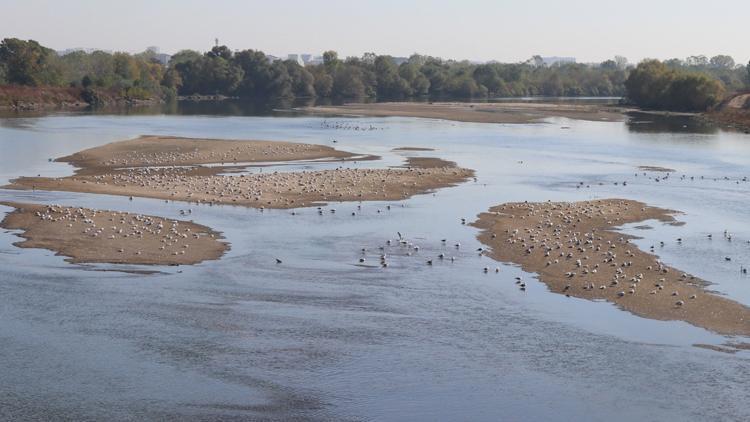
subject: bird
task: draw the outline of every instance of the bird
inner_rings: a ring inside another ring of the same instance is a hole
[[[282,260],[277,258],[275,260],[277,264],[281,264],[282,262]]]

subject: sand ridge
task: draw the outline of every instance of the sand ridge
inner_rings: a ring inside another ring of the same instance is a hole
[[[331,159],[351,159],[354,154],[321,145],[274,141],[202,139],[167,136],[142,136],[134,139],[119,141],[84,150],[55,160],[59,162],[66,162],[80,168],[110,168],[189,165],[253,162]]]
[[[431,157],[408,158],[405,167],[374,169],[349,168],[341,166],[335,169],[312,171],[246,173],[243,165],[202,166],[197,163],[265,161],[335,156],[345,159],[359,156],[324,146],[260,141],[227,141],[158,137],[142,137],[138,139],[112,143],[84,151],[59,159],[83,167],[75,175],[60,178],[22,177],[14,180],[5,188],[81,192],[153,198],[201,203],[240,205],[259,208],[291,208],[321,205],[333,201],[399,200],[463,182],[474,176],[472,170],[457,167],[455,163]]]
[[[12,202],[0,202],[0,205],[16,208],[0,222],[0,227],[24,231],[18,235],[26,240],[14,244],[19,247],[48,249],[67,257],[67,261],[75,263],[100,263],[166,265],[195,264],[203,261],[219,259],[229,248],[229,244],[220,240],[223,236],[209,228],[192,222],[138,214],[55,205],[28,204]]]
[[[637,201],[621,199],[609,199],[567,203],[554,202],[534,203],[507,203],[493,207],[489,212],[481,214],[473,225],[482,229],[478,237],[481,242],[491,247],[488,255],[498,260],[518,264],[526,271],[535,273],[554,292],[591,300],[605,300],[642,317],[664,320],[680,320],[725,335],[750,335],[750,308],[705,290],[706,282],[662,263],[657,256],[640,250],[629,241],[630,237],[613,230],[624,224],[654,219],[664,222],[674,222],[674,211],[651,207]]]
[[[601,121],[624,121],[626,109],[619,107],[603,105],[560,103],[522,102],[481,103],[436,102],[424,103],[410,102],[384,102],[380,103],[354,103],[337,106],[318,106],[301,108],[302,111],[315,114],[387,117],[392,116],[430,118],[465,122],[488,123],[537,123],[547,118],[554,117],[561,117],[580,120]]]
[[[438,159],[414,159],[424,167],[373,169],[342,168],[330,170],[291,172],[277,172],[231,175],[214,174],[218,169],[161,168],[157,169],[142,168],[112,171],[99,174],[76,175],[61,178],[23,177],[12,181],[7,187],[11,189],[33,189],[107,194],[213,204],[227,204],[263,208],[291,208],[313,206],[335,201],[400,200],[437,189],[456,185],[473,176],[473,171],[446,165]]]

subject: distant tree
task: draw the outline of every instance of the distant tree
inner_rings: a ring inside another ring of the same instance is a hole
[[[323,63],[327,69],[331,70],[335,68],[340,62],[338,58],[338,54],[334,51],[330,50],[323,53]]]
[[[333,78],[330,74],[322,73],[315,77],[314,82],[314,88],[317,95],[324,97],[329,97],[332,95],[333,83]]]
[[[81,86],[84,88],[89,88],[93,83],[93,81],[89,75],[84,75],[82,79],[81,80]]]
[[[44,47],[32,40],[25,41],[15,38],[5,38],[0,43],[0,63],[3,67],[4,79],[9,83],[14,84],[35,86],[40,85],[57,85],[61,83],[61,71],[56,60],[56,54],[50,49]]]
[[[499,90],[503,81],[498,74],[494,66],[487,64],[477,66],[474,70],[473,77],[476,82],[484,86],[491,93],[498,93]]]
[[[617,68],[621,70],[625,70],[627,68],[628,64],[628,60],[625,56],[616,55],[614,59],[617,65]]]
[[[220,57],[226,60],[232,60],[232,52],[227,46],[223,45],[221,46],[217,46],[213,47],[210,51],[205,54],[211,58],[216,58]]]
[[[284,62],[291,81],[291,85],[292,95],[296,97],[312,97],[316,95],[316,92],[314,86],[315,78],[308,70],[301,66],[296,61],[288,60]]]
[[[546,64],[545,63],[543,59],[540,55],[535,55],[526,62],[533,66],[538,67],[542,67]]]
[[[749,86],[750,86],[750,60],[746,66],[746,85]]]
[[[708,66],[709,62],[708,58],[704,55],[698,55],[696,56],[691,56],[686,59],[686,64],[689,66],[699,67],[703,67]]]
[[[657,60],[645,60],[639,64],[630,74],[625,84],[628,98],[636,104],[645,108],[659,108],[663,106],[662,97],[668,88],[674,76],[673,71],[668,68],[665,64]]]
[[[704,111],[718,104],[724,96],[725,88],[722,82],[705,73],[671,68],[657,60],[646,60],[638,65],[630,74],[626,82],[627,95],[630,100],[641,107],[682,111]]]
[[[350,98],[357,98],[365,96],[366,92],[361,68],[349,65],[347,65],[338,70],[333,77],[332,96]]]
[[[733,69],[735,66],[735,61],[731,56],[727,55],[718,55],[710,58],[710,64],[712,67],[724,69]]]
[[[607,60],[603,62],[600,65],[601,68],[609,70],[613,70],[618,69],[618,63],[613,60]]]

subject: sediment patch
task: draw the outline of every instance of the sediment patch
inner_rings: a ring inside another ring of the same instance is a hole
[[[100,263],[170,265],[193,264],[208,260],[218,259],[229,249],[229,245],[221,240],[221,234],[201,225],[190,222],[130,213],[53,205],[28,204],[11,202],[0,202],[0,204],[15,208],[0,224],[5,229],[22,230],[19,236],[26,239],[14,245],[25,248],[41,248],[51,250],[66,257],[67,261],[77,263]]]
[[[630,237],[614,230],[621,225],[649,220],[673,222],[675,211],[651,207],[636,201],[620,199],[609,199],[570,203],[508,203],[496,206],[481,215],[473,225],[483,230],[478,237],[481,242],[491,247],[488,255],[500,261],[518,264],[526,271],[535,273],[554,292],[591,300],[605,300],[642,317],[663,320],[680,320],[725,335],[750,335],[750,308],[705,290],[706,282],[662,263],[656,255],[641,250],[630,242]]]

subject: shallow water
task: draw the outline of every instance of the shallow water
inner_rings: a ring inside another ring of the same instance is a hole
[[[59,192],[0,191],[1,200],[58,203],[184,218],[178,211],[192,208],[191,219],[222,231],[233,247],[224,258],[190,267],[152,267],[70,264],[49,251],[15,248],[16,235],[0,231],[0,419],[125,419],[224,420],[232,419],[473,420],[750,420],[750,352],[725,354],[692,346],[750,339],[722,337],[684,323],[646,320],[609,305],[551,294],[529,274],[477,254],[476,229],[459,223],[497,204],[510,201],[576,200],[622,196],[681,211],[679,227],[649,221],[624,228],[644,250],[653,244],[663,261],[714,283],[710,288],[750,306],[750,278],[739,273],[740,265],[750,266],[749,198],[750,136],[711,129],[680,117],[672,121],[641,118],[640,123],[598,123],[554,119],[539,125],[473,124],[409,118],[326,119],[315,117],[181,115],[71,115],[0,119],[0,185],[19,175],[63,176],[72,172],[71,166],[47,160],[111,141],[149,134],[236,139],[266,139],[319,143],[358,153],[381,155],[382,161],[343,164],[347,166],[399,165],[406,156],[437,156],[477,170],[477,181],[402,201],[328,204],[338,212],[319,215],[315,209],[262,211],[230,206],[200,206],[156,200]],[[418,252],[392,245],[387,269],[373,267],[386,240],[396,239],[398,231],[421,248]],[[321,122],[342,121],[383,129],[373,131],[331,130]],[[328,168],[341,164],[308,162],[300,166],[273,166],[262,171]],[[638,171],[642,164],[676,169],[666,181],[661,173]],[[434,152],[391,152],[402,146],[436,148]],[[529,290],[520,293],[513,283],[515,275],[526,278]],[[443,251],[457,260],[424,264]],[[130,273],[111,269],[157,270],[157,274]],[[501,273],[483,274],[482,267],[501,267]],[[361,248],[368,248],[365,265],[358,265]],[[721,235],[726,228],[734,235],[731,243]]]

